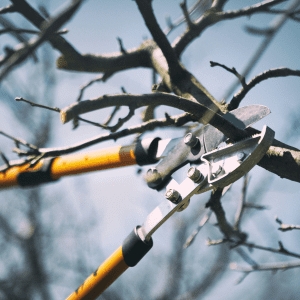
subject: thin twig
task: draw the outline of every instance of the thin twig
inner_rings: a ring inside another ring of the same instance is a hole
[[[231,110],[236,109],[239,105],[242,100],[251,89],[258,84],[263,81],[272,78],[291,76],[300,76],[300,70],[295,70],[287,68],[278,68],[274,69],[271,69],[261,73],[253,78],[249,83],[242,87],[240,91],[234,95],[229,104],[228,105],[228,109]]]
[[[184,1],[180,3],[180,6],[182,10],[186,21],[188,26],[188,28],[190,28],[194,25],[190,18],[189,12],[187,8],[187,0],[182,0]]]
[[[245,77],[238,73],[234,67],[231,68],[231,69],[224,65],[216,62],[210,61],[210,66],[212,67],[219,66],[223,68],[229,72],[235,75],[240,81],[243,87],[246,87]]]
[[[178,108],[190,113],[197,117],[200,122],[208,115],[210,116],[208,122],[219,130],[226,136],[235,140],[249,136],[245,131],[238,128],[230,122],[200,103],[178,96],[166,93],[156,93],[140,95],[126,94],[104,95],[98,98],[74,103],[66,108],[62,109],[60,114],[62,123],[64,124],[70,121],[75,117],[81,114],[108,107],[113,107],[119,105],[137,108],[150,105],[165,105]]]
[[[35,30],[23,29],[15,29],[8,28],[0,30],[0,35],[2,34],[14,32],[15,33],[23,33],[36,34],[40,34],[40,31]],[[60,35],[68,33],[68,30],[66,29],[64,29],[62,30],[58,31],[55,33]]]
[[[248,62],[242,73],[242,74],[246,79],[246,77],[254,67],[262,56],[272,41],[273,39],[285,23],[289,17],[285,14],[283,15],[278,16],[271,21],[270,24],[269,30],[272,30],[272,35],[271,33],[265,36],[265,38],[259,46],[253,55]],[[226,100],[235,90],[238,86],[240,82],[237,81],[228,89],[223,97]],[[295,0],[288,4],[287,11],[291,12],[295,9],[296,9],[300,2],[299,0]]]
[[[126,53],[127,55],[127,52],[124,47],[123,44],[123,42],[121,38],[119,37],[117,37],[118,43],[119,43],[120,51],[121,53],[125,55]]]
[[[19,101],[27,103],[34,107],[38,107],[46,109],[53,111],[60,112],[61,110],[59,108],[55,107],[51,107],[44,105],[38,104],[31,101],[25,99],[21,97],[16,97],[15,100],[19,102]]]
[[[244,181],[242,191],[241,200],[240,200],[238,208],[236,214],[235,218],[234,227],[237,231],[238,230],[240,229],[240,225],[243,214],[245,207],[246,196],[248,184],[249,184],[249,176],[247,173],[244,177]]]
[[[0,135],[1,133],[4,137],[5,136],[10,139],[27,147],[35,152],[38,151],[38,147],[36,147],[36,146],[26,142],[25,140],[18,138],[16,138],[0,130]]]
[[[79,143],[72,146],[59,148],[49,148],[39,149],[39,151],[45,153],[47,157],[59,156],[65,154],[69,154],[104,141],[111,140],[116,140],[123,137],[138,133],[142,133],[147,131],[151,131],[157,128],[167,127],[174,126],[179,127],[191,121],[195,123],[195,119],[193,115],[186,113],[179,115],[170,117],[170,119],[157,119],[148,121],[135,126],[130,127],[114,133],[104,134],[95,137],[85,141]]]
[[[2,159],[5,163],[8,169],[10,166],[10,165],[9,161],[6,157],[2,151],[0,151],[0,155]]]
[[[11,70],[22,62],[40,46],[44,42],[53,36],[58,29],[72,17],[79,7],[83,0],[74,0],[69,6],[55,17],[49,20],[43,27],[43,29],[37,38],[34,38],[22,47],[20,49],[16,49],[13,55],[6,61],[6,65],[2,70],[0,74],[0,80],[2,80]]]
[[[282,223],[283,222],[279,219],[277,218],[279,217],[275,217],[276,222],[280,224],[280,227],[277,229],[283,232],[293,230],[295,229],[298,230],[300,229],[300,225],[289,225]]]
[[[201,220],[198,225],[198,226],[187,239],[183,247],[185,249],[191,245],[195,239],[197,235],[205,224],[207,223],[213,211],[209,210],[207,212]]]
[[[276,249],[276,248],[267,247],[244,241],[237,246],[245,246],[249,248],[249,250],[256,249],[263,250],[261,251],[266,251],[279,254],[293,257],[300,258],[300,254],[299,254],[292,252],[291,252],[284,248],[282,242],[279,241],[279,248]],[[206,245],[207,244],[208,246],[212,246],[219,245],[225,243],[235,243],[235,241],[230,238],[223,238],[225,239],[215,240],[207,239]]]
[[[0,10],[0,14],[2,14],[16,12],[16,8],[15,8],[14,4],[12,4],[5,7],[2,7]]]
[[[292,268],[296,268],[300,267],[300,262],[298,261],[294,261],[296,262],[287,262],[267,263],[254,266],[250,266],[246,267],[240,266],[236,263],[231,263],[230,265],[230,269],[236,271],[245,272],[250,273],[248,272],[259,271],[269,271],[286,270]]]

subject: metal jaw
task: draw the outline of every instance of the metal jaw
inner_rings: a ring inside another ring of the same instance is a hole
[[[150,213],[143,224],[138,230],[138,234],[143,241],[149,241],[153,233],[167,220],[177,211],[180,211],[188,205],[191,197],[195,194],[200,194],[212,189],[226,186],[233,183],[251,170],[262,158],[272,143],[274,136],[274,131],[265,125],[261,133],[234,144],[226,146],[223,148],[212,151],[202,155],[200,164],[192,170],[193,175],[188,171],[188,177],[179,185],[173,178],[167,186],[167,191],[176,191],[176,201],[165,200]],[[193,176],[199,171],[202,176]]]

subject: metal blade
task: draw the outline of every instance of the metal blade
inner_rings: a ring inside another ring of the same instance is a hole
[[[249,126],[262,119],[270,113],[270,111],[268,107],[261,105],[251,105],[243,107],[234,110],[226,114],[222,117],[240,129],[244,129]],[[205,128],[205,134],[206,142],[205,146],[207,147],[206,151],[210,151],[218,146],[224,139],[224,135],[218,129],[208,124]],[[156,159],[160,159],[165,157],[174,146],[178,144],[182,137],[180,138],[159,140],[158,147],[156,155]]]
[[[264,118],[266,116],[271,113],[270,109],[268,107],[261,105],[248,105],[250,106],[245,106],[232,111],[224,115],[223,118],[224,118],[240,129],[244,129],[249,126]]]
[[[268,107],[261,105],[251,105],[242,107],[232,111],[222,117],[229,121],[233,124],[240,129],[244,129],[249,126],[262,119],[266,116],[271,112]],[[228,138],[224,134],[214,127],[208,124],[205,129],[205,141],[206,153],[216,148],[220,143],[224,142]]]

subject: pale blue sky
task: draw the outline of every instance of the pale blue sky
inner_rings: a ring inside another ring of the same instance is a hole
[[[136,225],[141,224],[154,207],[163,199],[161,194],[149,189],[140,177],[136,173],[137,167],[129,167],[121,169],[105,171],[62,180],[54,186],[58,189],[64,189],[68,195],[68,202],[78,214],[78,220],[84,220],[87,213],[92,213],[98,222],[91,235],[87,236],[84,242],[90,247],[89,260],[89,267],[96,268],[99,263],[95,257],[96,246],[95,239],[100,241],[102,250],[105,256],[110,254]],[[263,28],[276,16],[261,14],[250,18],[245,17],[220,23],[207,30],[187,48],[182,57],[183,63],[197,78],[216,99],[220,100],[227,88],[235,79],[233,75],[220,68],[211,68],[209,63],[210,59],[241,71],[259,45],[262,38],[245,33],[244,26],[251,25]],[[129,49],[139,46],[145,36],[150,38],[150,34],[145,25],[134,1],[128,0],[116,0],[106,1],[90,0],[85,2],[72,20],[65,27],[71,31],[64,37],[82,53],[111,53],[119,50],[117,37],[122,38],[125,48]],[[257,86],[243,100],[242,105],[259,104],[268,106],[273,113],[255,125],[260,130],[265,123],[274,130],[277,138],[283,142],[287,141],[285,134],[292,113],[296,115],[299,108],[300,80],[296,77],[272,79]],[[258,215],[267,219],[257,218],[254,226],[249,220],[242,229],[254,229],[251,237],[255,239],[264,223],[273,225],[274,234],[288,244],[290,251],[297,251],[299,244],[296,233],[287,234],[277,233],[273,216],[278,215],[288,223],[300,224],[298,203],[299,184],[276,177],[269,192],[264,197],[262,203],[269,205],[272,209]],[[300,46],[299,31],[299,23],[288,21],[275,38],[259,62],[248,76],[247,80],[268,69],[284,66],[300,70],[299,50]],[[84,99],[120,92],[123,85],[129,93],[149,93],[151,89],[151,71],[143,69],[120,72],[104,83],[97,84],[86,91]],[[56,106],[63,108],[76,100],[80,86],[98,74],[69,73],[62,71],[57,71],[59,82],[56,95]],[[142,272],[151,264],[151,259],[170,252],[171,244],[171,221],[154,234],[154,250],[138,266],[124,274],[124,282],[130,283],[132,279],[137,280]],[[228,279],[204,299],[215,299],[221,295],[224,300],[231,300],[257,284],[258,278],[269,278],[269,274],[250,275],[241,285],[234,287],[234,280],[239,277],[237,273],[228,272]],[[71,131],[71,124],[61,125],[57,114],[55,126],[57,133],[52,145],[57,146],[68,145],[101,133],[98,128],[84,125],[75,131]],[[168,13],[174,21],[181,13],[178,0],[154,0],[154,10],[161,26],[165,28],[165,17]],[[204,231],[192,247],[199,247],[200,251],[192,250],[191,259],[203,259],[209,256],[210,249],[203,245],[207,236]],[[268,173],[257,166],[251,174],[250,192]],[[228,200],[236,199],[230,204],[225,204],[225,208],[233,210],[240,194],[241,182],[229,193]],[[260,2],[231,0],[224,9],[235,9]],[[148,134],[148,136],[158,135],[162,137],[179,135],[166,130]],[[110,110],[92,114],[96,121],[102,121]],[[59,9],[60,1],[51,1],[50,14]],[[298,138],[287,142],[293,146],[300,147]],[[118,140],[117,144],[125,144],[132,141],[132,138]],[[185,28],[184,24],[175,34],[171,34],[170,41],[174,40],[175,36]],[[115,143],[107,142],[92,148],[107,147]],[[12,134],[23,132],[15,127],[10,129]],[[258,260],[270,255],[263,253],[256,256]],[[44,188],[50,195],[54,185]],[[132,125],[138,122],[138,116],[128,123]],[[191,203],[191,211],[198,207],[196,203]],[[195,202],[204,203],[207,195]],[[182,215],[189,215],[188,208]],[[163,109],[157,116],[163,116]],[[285,257],[276,257],[277,261]],[[0,118],[7,119],[7,115]],[[4,124],[0,122],[1,129]],[[63,290],[67,295],[69,291]]]

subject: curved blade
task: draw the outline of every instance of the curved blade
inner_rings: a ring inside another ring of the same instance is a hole
[[[271,112],[268,107],[261,105],[251,105],[242,107],[232,111],[224,115],[223,118],[230,122],[237,127],[242,130],[258,121],[262,119],[266,116]],[[221,143],[226,140],[226,136],[216,128],[208,124],[205,129],[205,141],[206,153],[214,149]]]

